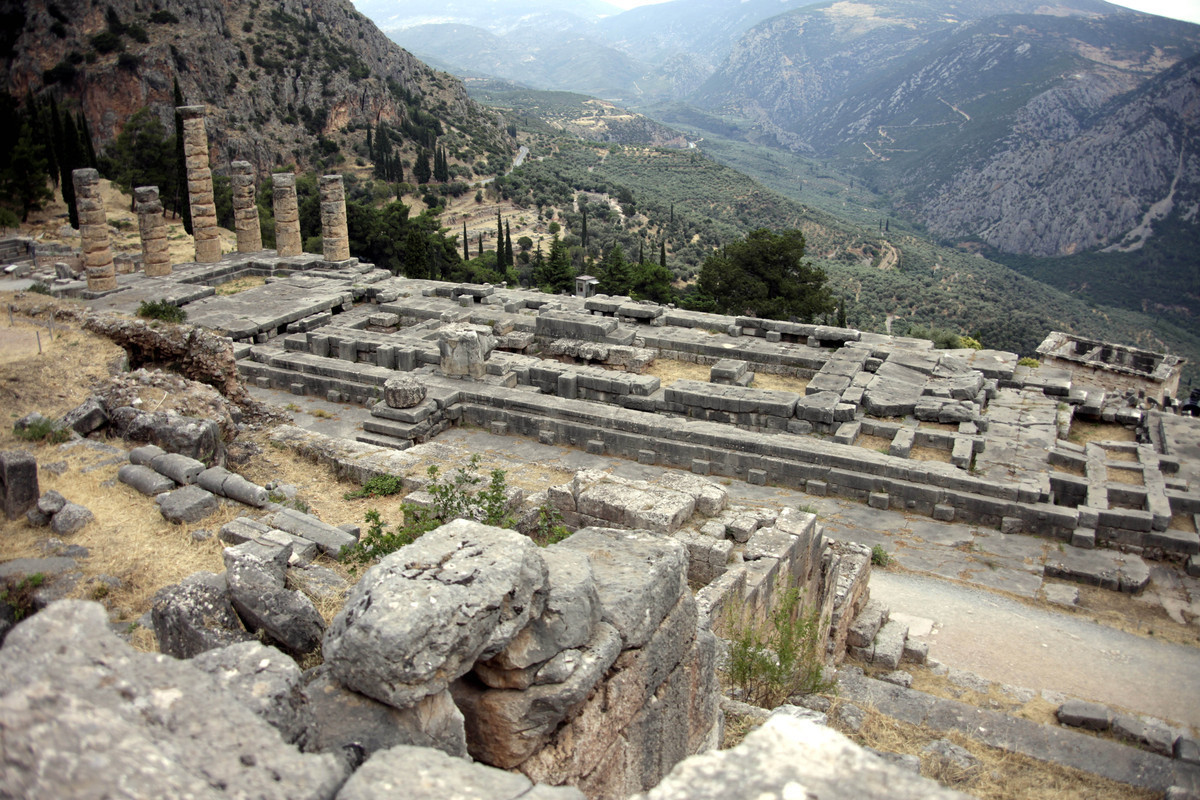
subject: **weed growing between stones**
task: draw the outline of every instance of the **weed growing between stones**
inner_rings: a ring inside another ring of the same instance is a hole
[[[25,424],[13,427],[13,435],[20,439],[32,442],[46,442],[54,444],[59,444],[67,441],[69,434],[68,430],[62,427],[54,420],[44,417],[32,419]]]
[[[774,708],[792,696],[832,691],[837,684],[824,676],[820,608],[805,612],[801,607],[799,589],[790,588],[766,625],[748,624],[730,644],[728,679],[741,690],[742,701],[764,708]]]
[[[530,535],[538,546],[545,547],[563,540],[571,535],[571,531],[564,525],[561,513],[555,508],[547,504],[538,507],[536,524]]]
[[[14,622],[19,622],[34,611],[33,602],[33,594],[45,581],[45,575],[41,573],[33,573],[18,580],[10,578],[6,580],[5,588],[0,591],[0,603],[7,605],[12,609],[12,618]]]
[[[184,323],[187,318],[187,313],[180,307],[164,299],[157,301],[143,301],[136,312],[139,317],[159,320],[172,323]]]
[[[882,568],[887,568],[890,562],[891,558],[887,551],[882,545],[877,544],[872,547],[871,556],[871,564]]]
[[[344,493],[344,500],[382,496],[390,496],[400,493],[403,489],[402,479],[398,476],[387,474],[372,476],[360,489]]]

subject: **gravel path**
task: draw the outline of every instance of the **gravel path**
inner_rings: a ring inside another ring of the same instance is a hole
[[[916,633],[931,622],[932,631],[916,638],[930,643],[930,658],[989,680],[1032,689],[1047,689],[1188,725],[1200,726],[1200,650],[1125,633],[1074,615],[1035,608],[992,592],[916,575],[876,570],[871,577],[871,595],[889,606],[894,614],[901,613]]]

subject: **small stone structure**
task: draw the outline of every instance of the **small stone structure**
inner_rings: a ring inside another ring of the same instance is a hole
[[[185,106],[177,108],[183,123],[184,149],[186,163],[196,263],[214,263],[221,260],[221,247],[218,230],[208,144],[204,121],[205,106]]]
[[[231,173],[232,199],[237,239],[237,252],[242,253],[253,253],[263,250],[258,208],[255,199],[254,170],[252,165],[245,161],[234,161],[231,165]]]
[[[319,180],[320,202],[324,259],[329,262],[343,262],[350,259],[348,232],[343,179],[341,175],[324,175]]]
[[[491,334],[468,325],[446,326],[438,332],[438,345],[441,356],[441,370],[443,375],[450,377],[482,380],[486,371],[486,360],[495,346],[495,339]]]
[[[159,189],[155,186],[144,186],[134,190],[143,258],[144,272],[149,277],[160,277],[170,275],[172,268],[166,224],[163,215],[163,207],[159,197]]]
[[[1181,372],[1185,361],[1182,357],[1077,336],[1067,333],[1055,331],[1050,333],[1036,349],[1044,365],[1069,370],[1075,380],[1096,385],[1107,390],[1122,391],[1132,388],[1161,404],[1166,396],[1177,397]]]
[[[291,173],[278,173],[273,175],[273,207],[276,225],[276,253],[282,257],[293,257],[301,255],[303,244],[299,220],[298,202],[295,175]]]
[[[95,293],[111,291],[117,288],[114,263],[110,242],[106,215],[100,191],[98,170],[90,168],[73,170],[72,176],[76,194],[84,263],[87,276],[88,290]]]

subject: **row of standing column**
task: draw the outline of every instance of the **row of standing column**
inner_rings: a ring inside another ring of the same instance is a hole
[[[196,263],[217,263],[221,256],[203,105],[177,108],[183,121],[184,146]],[[72,176],[77,198],[84,264],[90,292],[104,292],[118,288],[97,169],[74,169]],[[164,276],[172,273],[169,246],[158,187],[137,187],[134,194],[146,276]],[[350,259],[344,186],[342,175],[322,175],[319,184],[324,259],[332,263]],[[243,160],[231,163],[231,180],[238,253],[253,253],[263,250],[252,164]],[[295,175],[291,173],[273,174],[273,208],[276,225],[276,251],[280,257],[298,256],[303,253]]]

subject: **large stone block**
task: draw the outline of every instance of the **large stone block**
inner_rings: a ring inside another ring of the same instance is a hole
[[[37,472],[37,462],[34,455],[26,451],[2,451],[0,455],[0,498],[5,516],[9,520],[16,519],[35,506],[39,496],[39,486]]]
[[[334,677],[350,688],[401,709],[448,687],[449,683],[467,672],[477,660],[490,658],[501,652],[530,621],[542,614],[548,591],[547,568],[534,542],[521,534],[457,519],[388,556],[364,575],[325,636],[324,655]]]
[[[110,631],[105,610],[100,604],[61,600],[12,629],[0,654],[0,693],[5,711],[0,716],[0,794],[16,797],[212,797],[217,795],[286,800],[329,800],[345,780],[342,768],[331,755],[302,755],[217,680],[186,661],[135,651]]]
[[[191,658],[209,650],[223,647],[252,639],[231,604],[226,576],[206,572],[198,572],[184,579],[181,583],[160,589],[153,598],[151,612],[155,635],[161,652],[177,658]]]

